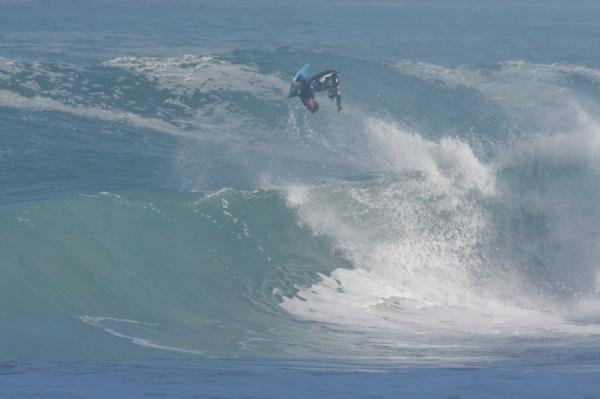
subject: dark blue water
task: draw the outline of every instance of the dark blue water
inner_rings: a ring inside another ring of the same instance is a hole
[[[556,397],[596,398],[600,384],[593,372],[576,370],[558,372],[552,368],[531,368],[515,370],[510,367],[478,368],[463,367],[455,368],[399,367],[347,364],[324,361],[317,364],[312,361],[243,360],[239,361],[197,361],[129,363],[44,363],[26,364],[7,363],[2,366],[3,383],[0,394],[8,397],[93,398],[116,397],[200,397],[204,398],[223,397],[270,398],[338,397],[342,398],[365,397],[390,398],[485,398],[512,397],[547,398],[550,391]],[[78,370],[73,373],[74,365]]]

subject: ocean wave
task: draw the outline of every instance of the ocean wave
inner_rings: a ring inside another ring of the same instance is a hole
[[[261,73],[257,65],[233,63],[220,59],[212,55],[185,55],[181,57],[159,58],[137,57],[120,57],[104,62],[105,66],[130,70],[145,76],[156,82],[165,89],[178,94],[188,96],[193,95],[196,91],[209,92],[227,91],[248,93],[264,100],[270,100],[286,95],[287,85],[282,77],[278,75]]]
[[[579,117],[582,110],[591,114],[597,112],[598,96],[597,90],[588,90],[597,86],[600,79],[600,70],[583,66],[564,64],[536,64],[523,61],[510,61],[490,65],[450,67],[420,62],[402,61],[395,66],[401,73],[431,82],[437,82],[451,89],[467,88],[475,91],[491,103],[497,104],[508,111],[507,121],[517,125],[512,129],[522,133],[551,132],[561,132],[579,129]],[[583,85],[576,78],[586,79],[587,84]]]
[[[19,337],[19,344],[7,354],[52,356],[67,346],[74,357],[97,350],[109,357],[157,356],[155,350],[181,355],[268,355],[379,356],[393,358],[439,358],[482,354],[483,348],[516,339],[584,337],[598,334],[597,205],[600,201],[598,137],[593,86],[582,91],[580,79],[595,83],[596,71],[585,67],[508,62],[490,66],[445,67],[408,61],[394,67],[362,61],[363,70],[351,69],[361,60],[340,60],[345,106],[341,115],[324,106],[318,114],[308,115],[297,101],[285,98],[285,77],[297,55],[281,52],[282,63],[265,69],[256,59],[271,60],[274,53],[184,56],[160,58],[122,57],[88,68],[49,63],[0,62],[0,110],[9,116],[11,147],[0,149],[0,161],[27,160],[28,169],[8,165],[14,192],[28,192],[35,181],[45,195],[50,177],[58,180],[53,196],[21,196],[0,208],[3,278],[0,282],[0,302],[19,306],[6,308],[5,334]],[[126,149],[123,184],[113,190],[109,157]],[[158,152],[169,161],[136,165],[131,155],[145,150],[155,159]],[[52,172],[70,155],[64,186]],[[92,156],[96,167],[88,176],[77,169]],[[125,131],[139,139],[132,143],[122,140],[121,125],[134,128]],[[45,337],[48,325],[66,332],[60,337]],[[84,189],[69,191],[74,176],[85,181]],[[168,134],[171,141],[151,142],[156,130]],[[147,168],[161,169],[163,183],[157,184]],[[91,144],[83,140],[87,134],[96,138]],[[84,151],[92,147],[102,149],[97,154]]]

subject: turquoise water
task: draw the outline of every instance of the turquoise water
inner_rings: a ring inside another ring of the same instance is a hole
[[[599,154],[600,64],[598,42],[600,7],[592,2],[434,2],[195,2],[189,1],[53,2],[0,0],[0,369],[0,396],[110,396],[291,397],[321,396],[352,397],[587,397],[600,395],[596,370],[600,351],[600,279],[597,220],[600,215]],[[344,110],[339,115],[326,97],[318,98],[322,108],[313,116],[287,94],[289,77],[308,61],[314,70],[335,68],[341,76]]]

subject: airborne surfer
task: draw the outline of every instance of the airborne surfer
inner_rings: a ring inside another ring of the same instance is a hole
[[[294,93],[299,97],[306,108],[312,113],[316,112],[319,108],[319,104],[314,97],[314,93],[327,90],[327,96],[333,101],[335,98],[337,107],[337,111],[340,112],[342,108],[341,100],[339,76],[335,70],[328,70],[307,78],[299,73],[294,79],[291,84]]]

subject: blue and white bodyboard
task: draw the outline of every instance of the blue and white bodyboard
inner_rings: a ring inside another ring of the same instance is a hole
[[[310,76],[310,64],[306,64],[297,72],[292,80],[292,82],[296,80],[300,77],[304,79],[308,79]],[[288,97],[293,97],[298,95],[300,91],[300,87],[295,88],[291,86],[289,92]]]

